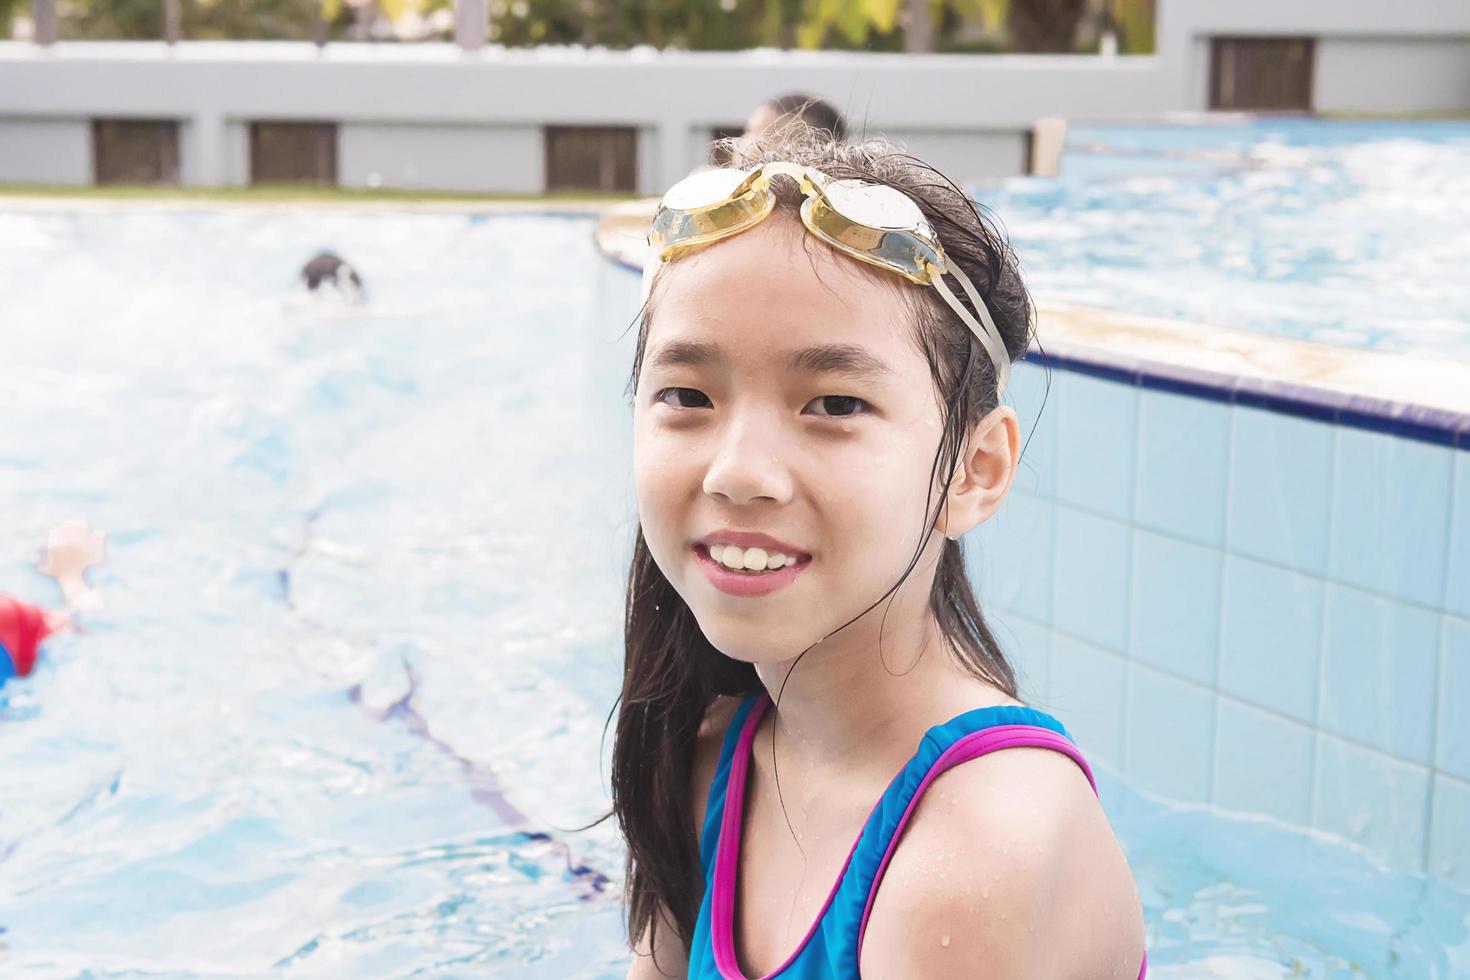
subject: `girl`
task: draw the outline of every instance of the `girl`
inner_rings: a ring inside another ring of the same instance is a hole
[[[628,842],[628,929],[638,940],[630,978],[1065,978],[1135,978],[1143,975],[1143,919],[1128,865],[1097,801],[1086,764],[1056,719],[1021,704],[1012,671],[976,604],[956,538],[994,514],[1009,490],[1020,452],[1016,412],[999,402],[1013,360],[1028,348],[1032,309],[1013,254],[964,194],[931,169],[885,145],[819,143],[806,139],[764,148],[746,171],[705,171],[675,185],[655,218],[633,374],[635,482],[640,521],[627,594],[625,675],[613,757],[613,808]]]

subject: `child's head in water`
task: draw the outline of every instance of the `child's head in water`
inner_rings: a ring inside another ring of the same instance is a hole
[[[995,363],[935,290],[843,255],[807,232],[797,216],[804,198],[790,179],[775,177],[776,211],[754,227],[672,260],[659,271],[641,322],[633,378],[635,470],[640,526],[628,588],[625,677],[614,758],[614,805],[629,841],[629,925],[641,936],[661,901],[687,944],[701,888],[689,809],[689,764],[700,723],[717,694],[753,692],[772,679],[856,669],[905,671],[915,653],[931,648],[1008,698],[1016,697],[1015,679],[975,602],[956,538],[992,515],[1009,489],[1020,448],[1015,413],[997,401]],[[896,186],[919,205],[957,273],[969,277],[985,301],[1012,361],[1023,356],[1031,335],[1031,306],[1012,252],[961,191],[930,169],[887,145],[801,142],[764,148],[758,161],[790,160],[827,174]],[[791,582],[761,597],[733,595],[719,588],[706,545],[731,529],[762,533],[786,544],[802,564]]]

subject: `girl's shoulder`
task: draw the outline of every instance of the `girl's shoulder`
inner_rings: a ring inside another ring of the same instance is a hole
[[[919,799],[874,899],[862,953],[863,975],[974,975],[979,969],[998,977],[1080,975],[1137,978],[1143,947],[1143,923],[1136,888],[1124,854],[1083,771],[1070,757],[1047,748],[1011,748],[970,760],[939,775]]]

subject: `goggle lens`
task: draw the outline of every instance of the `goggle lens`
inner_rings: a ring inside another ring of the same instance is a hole
[[[663,197],[663,206],[670,209],[686,211],[706,208],[726,201],[748,176],[747,172],[735,169],[714,169],[690,175],[673,186]]]
[[[849,179],[829,181],[821,188],[832,208],[850,221],[876,229],[911,231],[922,229],[926,226],[922,213],[915,202],[906,195],[892,187]]]

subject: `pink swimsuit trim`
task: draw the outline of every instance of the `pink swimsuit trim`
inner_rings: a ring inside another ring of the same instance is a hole
[[[782,964],[760,978],[747,978],[739,966],[734,946],[734,914],[747,774],[753,739],[758,726],[771,703],[768,697],[762,697],[749,713],[739,737],[731,763],[712,882],[711,935],[715,964],[726,980],[773,980],[798,958],[816,932],[836,896],[863,836],[860,832],[826,898],[804,937]],[[892,835],[869,890],[859,930],[858,943],[859,957],[870,913],[881,880],[901,838],[902,832],[928,784],[951,767],[997,750],[1015,747],[1037,747],[1061,751],[1079,765],[1096,795],[1097,787],[1091,768],[1072,742],[1050,729],[1028,725],[1002,725],[961,736],[938,757],[914,791]],[[864,824],[865,830],[886,795],[877,801]],[[1145,951],[1138,980],[1146,977],[1147,956]]]

